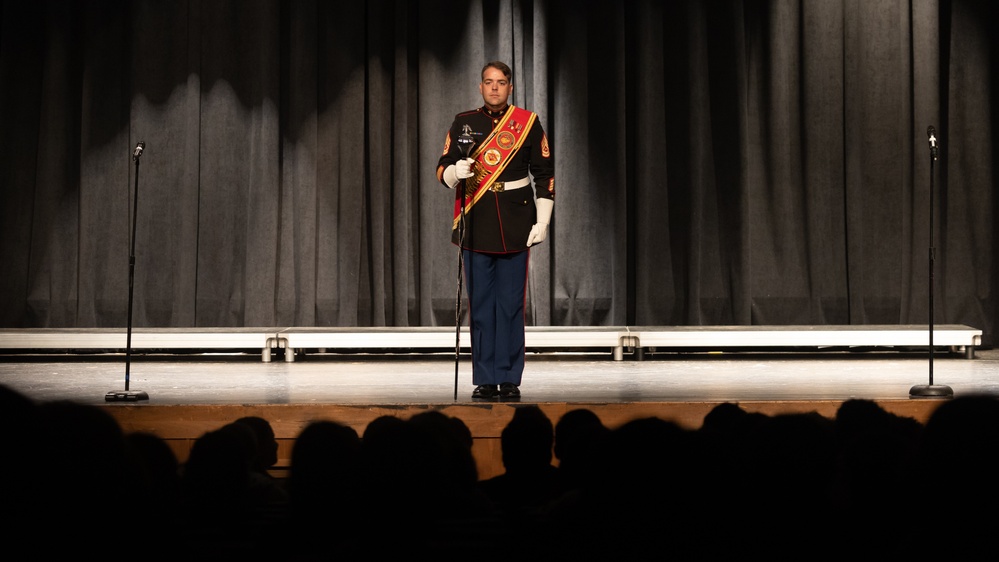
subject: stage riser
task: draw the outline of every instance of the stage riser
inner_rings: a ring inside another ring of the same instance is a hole
[[[273,472],[278,476],[284,475],[288,467],[295,438],[313,420],[332,420],[352,427],[361,435],[372,420],[385,415],[407,419],[416,414],[430,410],[437,410],[449,416],[461,419],[469,428],[473,437],[473,453],[478,465],[480,478],[488,478],[503,472],[500,442],[500,434],[520,404],[504,403],[411,406],[299,405],[257,405],[159,406],[114,403],[103,406],[120,424],[125,432],[149,432],[165,438],[181,462],[185,461],[195,440],[202,435],[244,416],[260,416],[271,423],[279,443],[279,463]],[[569,410],[584,408],[594,411],[608,427],[617,427],[630,420],[653,417],[669,420],[689,429],[699,429],[704,418],[719,402],[646,402],[640,403],[593,404],[583,403],[536,403],[555,424]],[[834,419],[842,401],[769,401],[765,402],[738,402],[743,409],[768,415],[813,412]],[[877,401],[886,411],[925,423],[942,400],[910,399]]]
[[[132,351],[190,353],[229,351],[259,351],[263,361],[270,362],[277,353],[288,363],[309,352],[365,353],[388,350],[436,353],[469,349],[469,336],[467,326],[457,331],[452,327],[386,328],[305,328],[257,327],[253,328],[138,328],[131,332],[118,328],[0,330],[0,349],[16,352],[69,353],[88,351],[117,352]],[[800,349],[811,350],[829,348],[928,348],[930,344],[929,325],[847,325],[843,326],[750,326],[550,327],[530,326],[526,328],[526,346],[529,351],[589,350],[610,352],[615,360],[621,360],[625,351],[648,350]],[[974,348],[981,345],[982,331],[965,325],[935,325],[932,332],[933,347],[963,351],[971,358]]]

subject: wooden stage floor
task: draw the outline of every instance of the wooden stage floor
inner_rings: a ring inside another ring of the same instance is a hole
[[[353,426],[360,434],[371,420],[384,415],[406,417],[432,408],[462,419],[472,431],[481,478],[501,472],[499,436],[517,406],[524,404],[538,404],[555,423],[564,412],[578,408],[593,409],[611,428],[639,417],[660,417],[694,429],[718,403],[733,402],[748,410],[770,414],[815,411],[832,418],[844,400],[871,399],[893,413],[925,421],[943,399],[910,397],[910,388],[930,383],[949,386],[955,394],[999,394],[999,350],[977,349],[972,358],[961,352],[936,350],[931,358],[927,350],[855,350],[789,351],[648,352],[620,360],[605,352],[529,352],[520,402],[472,402],[471,371],[468,354],[440,353],[312,353],[292,361],[261,362],[260,353],[131,353],[52,354],[0,353],[0,383],[39,401],[70,400],[95,405],[112,413],[126,431],[149,431],[167,439],[182,461],[197,437],[243,415],[258,415],[270,420],[281,445],[282,467],[286,467],[295,436],[313,419],[331,419]],[[107,393],[124,390],[127,366],[130,390],[145,392],[149,399],[137,401],[106,401]]]
[[[139,354],[127,359],[123,353],[80,355],[0,355],[0,382],[40,401],[65,399],[105,406],[107,392],[124,390],[127,366],[130,389],[145,391],[149,398],[133,405],[147,406],[224,405],[333,405],[415,407],[473,404],[469,356],[463,352],[456,361],[454,354],[313,354],[295,361],[260,362],[259,355],[235,353],[171,354]],[[877,400],[908,400],[911,386],[928,383],[931,371],[935,384],[951,386],[955,393],[999,393],[999,350],[977,350],[972,360],[959,353],[936,351],[931,362],[928,352],[905,351],[737,352],[646,353],[642,359],[612,360],[607,353],[528,353],[520,403],[619,404],[695,402],[840,401],[856,397]]]

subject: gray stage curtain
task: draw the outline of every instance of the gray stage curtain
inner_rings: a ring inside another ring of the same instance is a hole
[[[3,0],[0,15],[0,253],[0,325],[7,327],[124,327],[131,292],[136,327],[399,326],[455,325],[459,255],[448,239],[453,195],[435,180],[435,165],[453,114],[481,105],[476,82],[485,61],[502,58],[515,69],[513,103],[537,111],[556,152],[556,209],[548,240],[531,251],[527,317],[532,324],[574,326],[926,324],[933,285],[934,322],[981,327],[989,344],[995,325],[995,154],[998,7],[986,0],[625,1],[547,1],[95,0],[30,2]],[[938,130],[941,158],[931,166],[926,128]],[[147,145],[137,165],[131,151],[141,139]]]

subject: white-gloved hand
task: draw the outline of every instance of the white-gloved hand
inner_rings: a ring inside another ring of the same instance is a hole
[[[537,222],[532,228],[527,241],[527,247],[541,242],[545,240],[553,209],[554,203],[552,199],[542,198],[536,199],[537,215]]]
[[[455,174],[458,179],[465,179],[473,175],[472,166],[474,164],[474,160],[470,158],[465,158],[455,163]]]
[[[474,160],[470,158],[466,158],[458,161],[453,165],[448,166],[443,173],[443,177],[445,181],[450,188],[456,187],[460,180],[465,179],[474,175],[472,168]]]

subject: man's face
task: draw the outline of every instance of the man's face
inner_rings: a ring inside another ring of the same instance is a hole
[[[490,67],[484,71],[480,85],[480,92],[487,107],[492,110],[499,110],[503,108],[507,105],[507,100],[512,91],[513,87],[501,70]]]

